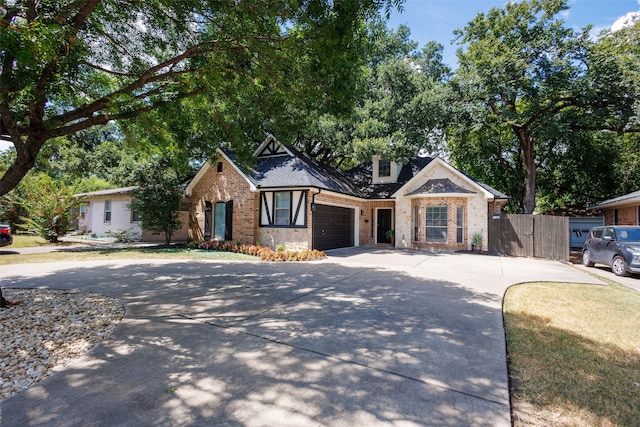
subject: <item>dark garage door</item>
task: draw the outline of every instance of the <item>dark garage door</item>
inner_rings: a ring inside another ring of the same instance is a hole
[[[320,250],[324,250],[354,246],[354,209],[348,208],[316,204],[313,213],[313,248]]]

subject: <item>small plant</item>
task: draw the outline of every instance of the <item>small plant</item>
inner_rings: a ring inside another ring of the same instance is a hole
[[[392,241],[395,233],[393,229],[392,229],[385,231],[385,235],[386,239],[390,240]]]
[[[114,238],[117,243],[126,243],[133,242],[138,240],[138,234],[130,229],[126,230],[116,230],[110,229],[105,231],[105,235],[109,236]]]
[[[482,247],[483,241],[483,235],[479,232],[477,232],[472,235],[472,246],[477,247]]]
[[[280,252],[284,252],[286,249],[284,245],[280,245],[278,246],[277,247],[277,251]]]

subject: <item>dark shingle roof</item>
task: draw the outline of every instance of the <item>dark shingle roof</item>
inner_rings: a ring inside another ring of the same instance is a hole
[[[257,187],[263,189],[271,189],[297,187],[309,187],[323,189],[361,198],[376,199],[385,199],[389,198],[423,169],[434,159],[430,157],[418,157],[411,159],[403,165],[396,183],[380,184],[372,184],[373,169],[372,162],[367,162],[347,171],[342,171],[327,165],[318,162],[307,154],[299,151],[290,145],[286,147],[294,156],[283,155],[259,157],[252,168],[244,168],[247,178]],[[473,181],[492,194],[497,198],[507,199],[507,196],[487,185],[468,177]],[[447,179],[450,184],[446,186],[454,192],[470,192],[457,186]],[[235,156],[230,150],[223,150],[226,155],[237,164]],[[432,186],[443,180],[429,180],[423,187],[431,182]],[[430,191],[436,191],[434,186]]]
[[[463,188],[455,184],[447,178],[443,178],[441,179],[431,179],[426,181],[422,186],[415,190],[406,194],[407,195],[430,194],[459,193],[462,194],[474,194],[474,192]]]
[[[311,187],[318,188],[358,197],[364,197],[352,183],[350,179],[337,169],[319,163],[307,155],[298,151],[292,147],[287,147],[295,156],[284,155],[258,158],[255,165],[249,170],[245,171],[248,178],[256,187],[264,189],[271,188],[302,187]],[[235,161],[233,153],[225,150],[225,154]]]
[[[428,164],[433,160],[429,157],[418,157],[408,161],[402,168],[399,175],[396,183],[380,184],[373,184],[373,169],[372,162],[364,163],[344,173],[350,176],[360,192],[367,198],[378,199],[389,198]]]

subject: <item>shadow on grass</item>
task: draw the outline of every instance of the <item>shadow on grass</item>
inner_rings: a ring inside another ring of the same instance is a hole
[[[520,312],[505,312],[505,321],[511,396],[514,409],[514,425],[606,425],[627,426],[636,425],[640,419],[640,352],[625,351],[619,347],[594,341],[566,330],[550,327],[550,319]],[[554,419],[543,419],[547,415]]]

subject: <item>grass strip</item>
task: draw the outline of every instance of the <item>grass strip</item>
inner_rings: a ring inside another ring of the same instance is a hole
[[[514,426],[626,426],[637,425],[640,418],[640,292],[617,284],[607,286],[555,283],[533,283],[514,286],[507,291],[504,302],[504,314]]]

